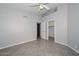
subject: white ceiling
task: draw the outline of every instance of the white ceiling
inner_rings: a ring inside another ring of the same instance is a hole
[[[2,6],[15,9],[25,11],[29,11],[29,12],[37,14],[42,15],[47,12],[48,12],[48,11],[44,9],[44,10],[39,11],[39,7],[31,7],[29,6],[38,5],[38,3],[2,3],[1,2],[0,7]],[[57,6],[57,4],[55,3],[49,3],[45,6],[48,6],[51,10]]]

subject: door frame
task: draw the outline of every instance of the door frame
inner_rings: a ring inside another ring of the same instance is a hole
[[[49,38],[49,27],[48,22],[50,21],[54,21],[54,41],[56,38],[56,22],[53,18],[48,20],[47,21],[47,41]]]

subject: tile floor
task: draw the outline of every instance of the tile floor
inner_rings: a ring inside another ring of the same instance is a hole
[[[0,50],[0,56],[79,56],[79,54],[74,51],[66,46],[59,44],[54,42],[53,39],[46,40],[40,39],[39,40],[35,40],[27,43],[22,44],[8,48],[7,48]]]

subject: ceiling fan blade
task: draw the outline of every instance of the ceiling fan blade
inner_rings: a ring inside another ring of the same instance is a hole
[[[33,6],[29,6],[32,7],[36,7],[41,5],[31,5]]]
[[[45,5],[49,3],[40,3],[37,5],[29,6],[32,7],[37,7],[35,6]]]
[[[43,3],[43,5],[47,5],[49,3]]]
[[[48,10],[51,9],[45,5],[43,5],[44,8]]]
[[[40,5],[41,4],[45,5],[49,3],[37,3]]]

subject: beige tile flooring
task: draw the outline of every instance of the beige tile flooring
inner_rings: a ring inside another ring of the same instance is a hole
[[[79,54],[78,54],[66,46],[62,45],[59,44],[54,42],[52,39],[48,40],[39,39],[39,40],[32,41],[27,43],[22,44],[8,48],[0,50],[0,55],[3,56],[79,56]]]

